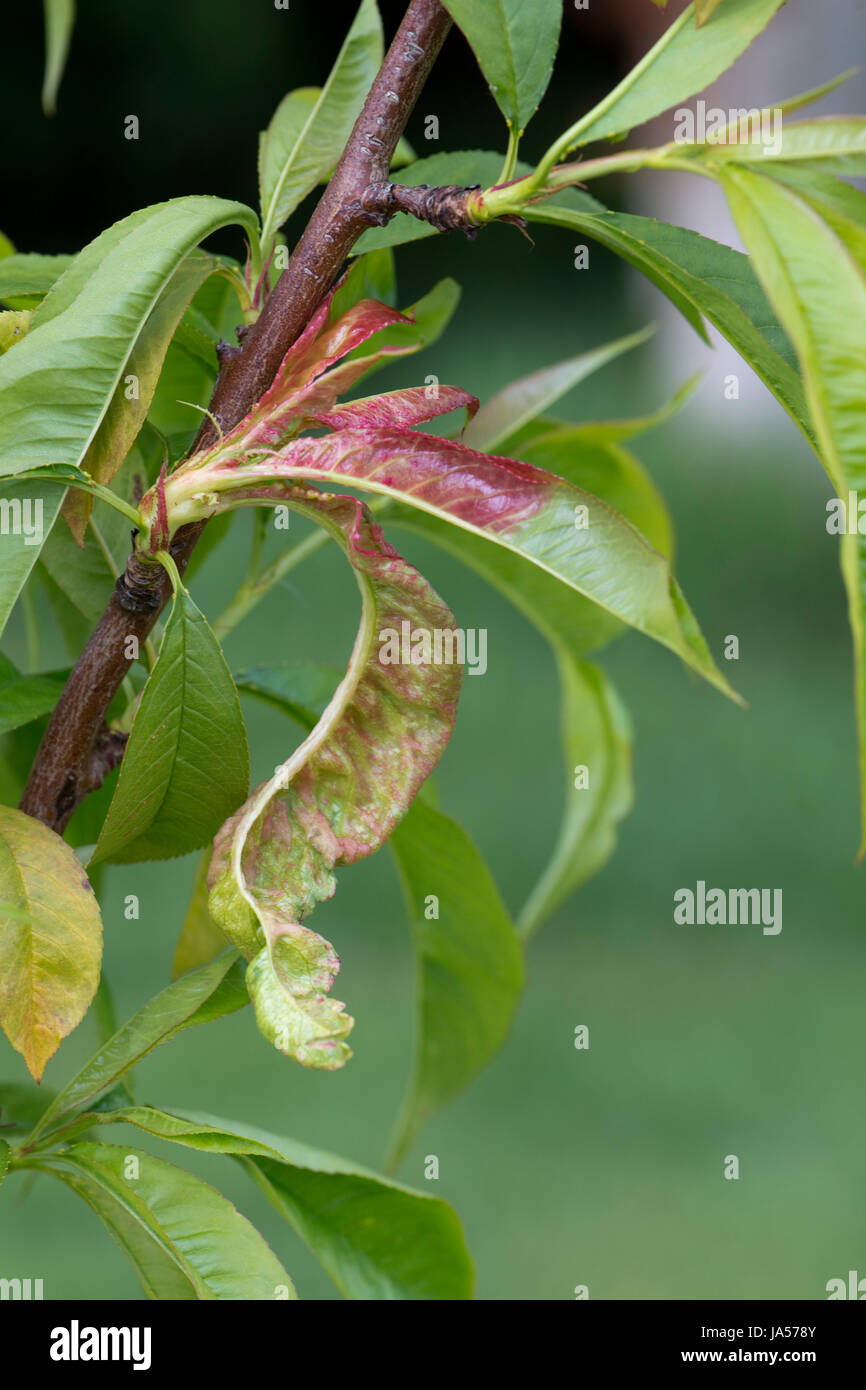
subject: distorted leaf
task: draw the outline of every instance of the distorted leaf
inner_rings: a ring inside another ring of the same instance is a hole
[[[589,493],[526,463],[478,453],[455,441],[394,427],[340,430],[326,437],[295,439],[272,456],[251,459],[239,470],[228,445],[225,462],[210,463],[202,473],[193,470],[176,492],[204,485],[220,492],[223,507],[241,499],[247,489],[286,479],[287,495],[272,493],[274,499],[290,503],[289,481],[308,479],[369,490],[409,505],[526,558],[621,621],[662,642],[719,689],[730,693],[664,560],[623,518]],[[460,491],[455,491],[453,479],[459,469]]]
[[[247,981],[261,1031],[280,1051],[307,1065],[329,1069],[342,1065],[350,1054],[345,1038],[353,1023],[328,993],[340,965],[331,945],[300,923],[318,902],[331,896],[335,888],[333,867],[371,854],[387,838],[444,749],[453,725],[461,673],[458,665],[406,662],[390,651],[390,633],[419,632],[430,647],[436,633],[452,632],[454,617],[425,581],[392,550],[355,500],[295,490],[288,504],[328,528],[342,545],[354,569],[362,597],[362,619],[349,667],[319,722],[291,757],[222,828],[215,842],[211,873],[211,912],[228,937],[250,959]]]

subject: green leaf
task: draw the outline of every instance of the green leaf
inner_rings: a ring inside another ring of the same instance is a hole
[[[51,712],[57,702],[64,687],[64,680],[49,675],[21,676],[16,673],[9,678],[0,677],[0,736]]]
[[[56,1093],[42,1084],[24,1083],[0,1083],[0,1126],[7,1137],[16,1138],[27,1135],[37,1122],[44,1111],[54,1098]]]
[[[250,1000],[245,981],[245,974],[243,961],[235,960],[220,983],[210,996],[201,1003],[194,1013],[180,1022],[163,1041],[168,1041],[187,1029],[219,1020],[249,1005]]]
[[[415,161],[417,155],[413,147],[404,135],[399,138],[392,160],[390,168],[392,172],[402,169],[407,165]]]
[[[148,1106],[126,1106],[105,1113],[85,1112],[80,1116],[81,1123],[104,1126],[120,1123],[130,1124],[154,1137],[207,1153],[225,1155],[262,1157],[281,1159],[283,1146],[291,1153],[294,1141],[280,1139],[228,1121],[183,1110],[166,1111]]]
[[[107,605],[119,575],[125,567],[130,549],[130,525],[135,517],[133,502],[147,487],[150,475],[143,452],[135,445],[116,477],[112,491],[115,505],[109,505],[99,497],[95,501],[92,522],[81,546],[77,545],[68,526],[57,521],[39,553],[38,571],[47,588],[72,657],[76,658]],[[92,489],[95,485],[80,470],[61,465],[54,465],[17,476],[21,489],[31,478],[35,482],[53,477],[61,484],[71,483],[77,495],[82,487]],[[62,494],[60,487],[54,487],[53,505]],[[120,512],[115,507],[125,502],[131,510]]]
[[[308,731],[313,728],[340,682],[342,674],[337,668],[304,661],[292,661],[273,666],[249,668],[235,675],[235,683],[241,693],[252,695],[278,709],[292,718]]]
[[[169,346],[181,320],[196,293],[216,268],[215,258],[195,252],[183,260],[160,295],[141,330],[107,410],[80,465],[100,484],[108,486],[120,468],[147,416]],[[92,498],[81,492],[71,492],[65,500],[63,514],[76,540],[81,542],[93,505]]]
[[[703,337],[702,314],[727,338],[774,394],[811,444],[815,438],[793,350],[773,311],[747,256],[687,229],[647,218],[623,214],[607,214],[596,218],[542,204],[526,209],[529,220],[580,230],[600,241],[635,266],[665,293]]]
[[[107,230],[79,254],[36,310],[31,332],[0,360],[0,474],[11,474],[53,462],[80,464],[108,408],[128,358],[153,307],[185,256],[204,238],[225,225],[238,222],[252,234],[256,226],[254,214],[243,205],[214,198],[189,197],[143,209]]]
[[[589,421],[573,427],[579,439],[587,443],[617,443],[646,433],[665,423],[679,412],[695,390],[702,377],[702,373],[697,373],[685,382],[663,406],[647,415],[607,421]],[[638,524],[638,529],[644,528]]]
[[[809,167],[780,163],[765,171],[773,180],[785,184],[814,209],[822,219],[830,225],[860,263],[866,265],[864,250],[864,235],[866,231],[866,193],[840,179]]]
[[[766,139],[765,122],[748,117],[725,131],[711,142],[677,144],[669,147],[672,159],[694,161],[704,170],[715,171],[716,166],[743,163],[760,165],[763,172],[770,173],[777,162],[802,164],[821,172],[856,177],[866,174],[866,118],[853,116],[832,116],[795,123],[775,123],[773,137]]]
[[[227,949],[219,958],[175,981],[141,1008],[100,1048],[45,1109],[31,1136],[33,1141],[46,1130],[56,1128],[58,1120],[91,1101],[114,1084],[142,1058],[162,1043],[168,1041],[181,1029],[218,1015],[212,1012],[207,1018],[199,1016],[223,983],[236,960],[236,952]]]
[[[116,790],[91,862],[129,863],[151,858],[170,858],[203,847],[246,797],[249,783],[249,753],[238,697],[218,642],[186,589],[175,596],[156,665],[150,676],[133,723]]]
[[[375,0],[363,0],[323,90],[306,88],[289,94],[280,105],[260,141],[259,172],[263,247],[269,248],[274,234],[309,191],[324,180],[338,160],[382,61],[383,43],[381,24]]]
[[[210,852],[206,849],[198,856],[190,902],[181,929],[172,964],[172,978],[176,979],[187,972],[211,961],[225,949],[226,938],[212,918],[208,909],[207,873],[210,860]]]
[[[169,445],[169,459],[177,460],[186,456],[200,427],[204,411],[211,399],[216,374],[212,366],[204,363],[201,356],[189,353],[181,341],[174,340],[169,347],[148,416],[148,422]]]
[[[58,516],[63,495],[62,488],[47,481],[17,482],[0,479],[0,637],[4,630],[10,614],[37,560],[44,537],[48,535]]]
[[[722,2],[722,0],[695,0],[695,5],[696,19],[699,26],[705,24]]]
[[[650,328],[542,369],[509,384],[484,403],[462,433],[462,441],[471,447],[486,452],[494,452],[506,439],[568,392],[582,380],[623,353],[645,342],[654,331]]]
[[[56,99],[66,62],[75,20],[75,0],[43,0],[44,7],[46,54],[42,94],[42,105],[45,116],[53,116],[56,112]]]
[[[708,25],[697,26],[694,5],[688,6],[654,46],[610,94],[571,128],[555,146],[557,161],[573,147],[593,141],[618,137],[700,92],[736,61],[766,26],[785,0],[728,0]]]
[[[96,1143],[81,1143],[70,1146],[41,1165],[72,1188],[95,1211],[134,1266],[148,1298],[164,1300],[259,1300],[297,1298],[292,1281],[259,1233],[226,1198],[203,1181],[143,1151]]]
[[[10,1147],[5,1139],[0,1138],[0,1185],[1,1187],[9,1165],[11,1151]]]
[[[180,1109],[167,1113],[140,1107],[98,1118],[100,1123],[129,1122],[157,1137],[206,1152],[231,1154],[246,1159],[245,1167],[276,1208],[288,1220],[346,1297],[357,1299],[463,1299],[471,1297],[472,1269],[457,1217],[443,1200],[416,1192],[342,1158],[249,1126]]]
[[[524,936],[530,935],[547,917],[609,858],[615,845],[616,825],[629,812],[634,798],[631,771],[631,725],[624,707],[601,669],[591,664],[575,660],[567,648],[558,643],[557,656],[561,687],[561,718],[565,774],[565,809],[559,833],[550,861],[518,917],[518,927]]]
[[[55,462],[80,464],[113,397],[125,365],[152,308],[181,261],[200,240],[229,223],[240,222],[252,236],[256,229],[255,215],[242,205],[212,198],[189,197],[142,210],[107,230],[78,255],[36,310],[31,330],[13,351],[0,357],[0,477]],[[40,549],[20,534],[2,535],[3,562],[0,583],[0,633]],[[28,483],[27,496],[43,503],[43,536],[49,533],[63,499],[60,488]],[[0,506],[22,495],[0,489]]]
[[[809,168],[820,172],[848,177],[861,177],[866,175],[866,118],[858,116],[831,116],[793,124],[786,123],[783,128],[779,159],[792,163],[804,164]],[[763,162],[768,162],[765,153]]]
[[[105,976],[103,973],[93,1003],[93,1017],[100,1043],[106,1043],[117,1031],[117,1024],[113,996]]]
[[[866,271],[846,240],[791,189],[751,171],[731,168],[723,176],[724,187],[739,230],[767,292],[798,353],[821,458],[839,496],[849,503],[849,490],[859,497],[866,492],[866,326]],[[842,536],[842,569],[847,591],[855,654],[856,705],[860,748],[861,808],[864,827],[860,853],[866,852],[866,644],[864,640],[864,612],[866,608],[866,540],[856,531]]]
[[[469,836],[455,821],[417,800],[391,839],[412,927],[416,964],[416,1043],[412,1078],[391,1145],[391,1161],[396,1166],[418,1132],[433,1113],[464,1089],[495,1055],[505,1039],[523,984],[522,957],[516,933],[485,862]]]
[[[439,153],[423,159],[400,171],[400,184],[406,186],[453,184],[466,187],[478,184],[485,188],[497,183],[502,166],[502,155],[478,149]],[[437,234],[431,225],[403,213],[397,213],[385,227],[374,227],[365,232],[356,243],[352,253],[356,255],[373,250],[404,244]],[[591,213],[604,213],[604,206],[585,191],[569,188],[556,195],[546,206],[569,207]],[[531,165],[517,161],[514,177],[527,175],[533,172]]]
[[[32,1076],[38,1081],[62,1039],[72,1032],[86,1012],[97,988],[102,946],[102,928],[99,907],[85,873],[72,849],[40,822],[16,810],[0,806],[0,1025],[14,1048],[22,1055]]]
[[[243,1164],[279,1213],[284,1216],[317,1257],[344,1296],[351,1299],[466,1300],[472,1297],[473,1269],[457,1216],[443,1200],[421,1195],[310,1150],[306,1168],[264,1159],[247,1159]]]
[[[21,727],[0,739],[0,801],[7,805],[13,806],[20,802],[47,720],[40,720]]]
[[[828,94],[842,85],[859,72],[859,68],[853,67],[819,85],[792,97],[768,104],[770,110],[779,108],[785,113],[789,113],[810,104]]]
[[[0,259],[0,299],[12,308],[21,309],[34,309],[74,259],[69,255],[46,255],[35,253],[15,253]]]
[[[550,79],[558,42],[562,12],[561,0],[534,0],[531,5],[522,0],[444,0],[445,6],[463,32],[473,50],[494,97],[511,129],[522,134],[545,92]]]
[[[92,629],[98,621],[111,597],[119,570],[100,545],[95,533],[89,531],[82,546],[77,545],[69,527],[59,520],[53,528],[40,553],[40,564],[84,620],[88,630]],[[129,538],[129,522],[126,527],[127,543]],[[55,488],[55,495],[61,492]]]
[[[390,247],[355,257],[349,270],[338,285],[330,302],[330,321],[334,322],[360,300],[367,298],[393,306],[396,302],[396,273],[394,252]]]
[[[268,223],[273,222],[273,231],[291,214],[293,188],[291,182],[284,191],[280,186],[281,177],[291,172],[287,166],[292,156],[299,157],[303,154],[300,144],[305,127],[322,96],[322,88],[311,86],[293,90],[284,97],[277,108],[266,131],[260,132],[258,151],[258,184],[261,215],[264,234]],[[298,187],[305,189],[298,198],[298,203],[310,189],[306,186],[307,178],[312,177],[315,184],[326,177],[335,160],[325,158],[325,167],[320,169],[318,160],[311,170],[308,166],[303,171],[306,177],[300,179]],[[274,208],[272,217],[268,217],[268,205],[272,201]],[[281,202],[286,209],[284,217],[279,217],[282,210]]]

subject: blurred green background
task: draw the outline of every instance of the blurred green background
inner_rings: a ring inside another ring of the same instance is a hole
[[[424,1156],[439,1156],[438,1192],[460,1212],[484,1299],[570,1299],[579,1283],[596,1299],[824,1298],[827,1279],[866,1268],[866,1122],[862,1106],[863,872],[853,865],[858,833],[850,651],[835,543],[824,530],[827,481],[783,413],[753,410],[754,384],[720,413],[721,380],[711,362],[705,382],[681,416],[636,448],[669,501],[677,532],[677,572],[718,660],[727,634],[740,637],[740,660],[725,669],[750,706],[742,712],[691,677],[671,655],[633,634],[602,657],[634,717],[637,800],[611,863],[545,926],[528,951],[528,987],[505,1049],[465,1096],[430,1123],[401,1169],[402,1180],[425,1188]],[[214,192],[254,202],[255,137],[288,87],[322,80],[340,40],[336,12],[294,2],[288,15],[228,0],[122,8],[103,2],[83,10],[55,122],[38,114],[40,39],[36,14],[11,77],[4,228],[22,250],[72,250],[134,207],[183,192]],[[141,1099],[232,1116],[378,1166],[409,1070],[413,971],[407,922],[388,850],[341,875],[337,897],[317,910],[314,926],[336,944],[343,966],[336,992],[356,1018],[353,1062],[336,1075],[308,1073],[277,1056],[258,1035],[249,1009],[158,1050],[137,1073]],[[473,574],[406,532],[391,537],[449,601],[461,626],[488,628],[488,674],[465,682],[457,730],[437,776],[443,806],[474,833],[511,908],[518,908],[553,843],[563,792],[554,664],[541,638]],[[402,303],[410,303],[446,273],[465,286],[460,312],[439,344],[377,379],[383,389],[437,375],[486,397],[509,379],[638,327],[647,317],[630,295],[632,273],[594,249],[589,273],[574,272],[571,238],[540,228],[533,249],[511,228],[493,227],[472,246],[453,237],[428,240],[397,253]],[[0,1215],[1,1272],[44,1279],[46,1298],[141,1298],[136,1278],[95,1218],[67,1189],[42,1177],[29,1192],[19,1177],[5,1187]],[[104,899],[105,967],[122,1018],[165,984],[194,866],[192,859],[110,869]],[[268,597],[226,647],[233,668],[299,657],[343,663],[357,622],[355,583],[337,554],[320,553]],[[455,37],[407,132],[423,154],[423,113],[441,114],[441,148],[502,146],[496,113]],[[261,1228],[307,1299],[338,1296],[299,1241],[231,1161],[152,1146],[215,1183]],[[577,389],[556,413],[573,420],[637,413],[660,402],[665,334]],[[784,889],[784,930],[774,938],[753,927],[684,927],[673,924],[673,891],[696,883]],[[606,42],[586,47],[570,20],[547,113],[531,131],[528,156],[615,76],[619,56]],[[243,516],[191,585],[197,604],[215,618],[241,577],[251,517]],[[256,779],[284,758],[298,735],[275,711],[245,700]],[[94,1048],[95,1030],[87,1019],[47,1067],[46,1084],[60,1085]],[[25,1080],[24,1066],[3,1041],[2,1078]],[[122,117],[142,113],[140,145],[122,141]],[[140,921],[124,920],[123,898],[140,896]],[[575,1025],[590,1026],[590,1050],[573,1049]],[[740,1181],[723,1179],[725,1155],[739,1156]],[[46,628],[45,665],[63,661]],[[10,655],[20,655],[21,629],[12,625]],[[383,7],[391,29],[400,6]],[[601,194],[622,206],[620,187]]]

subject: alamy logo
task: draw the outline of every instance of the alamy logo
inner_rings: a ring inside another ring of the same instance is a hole
[[[43,540],[43,502],[41,498],[36,499],[15,497],[0,499],[0,535],[23,535],[25,545],[34,546],[41,545]]]
[[[0,1278],[0,1301],[13,1300],[18,1301],[43,1300],[43,1279]]]
[[[152,1330],[148,1327],[108,1327],[80,1326],[78,1320],[72,1320],[69,1327],[55,1327],[51,1333],[50,1358],[56,1361],[132,1361],[134,1370],[148,1370],[151,1365],[151,1344]]]
[[[675,144],[696,143],[721,144],[746,144],[761,145],[763,154],[777,156],[781,153],[783,140],[783,110],[779,108],[758,110],[757,108],[724,110],[720,108],[708,108],[705,101],[699,100],[694,111],[689,108],[676,109],[674,140]]]
[[[470,675],[483,675],[487,668],[487,629],[441,629],[413,628],[408,620],[403,620],[400,631],[394,628],[383,629],[379,634],[380,647],[379,660],[384,665],[396,664],[409,665],[450,665],[455,663],[468,666]]]
[[[830,1279],[825,1286],[828,1296],[828,1301],[841,1300],[855,1300],[862,1301],[866,1300],[866,1278],[860,1279],[856,1270],[849,1270],[847,1282],[840,1277]]]
[[[707,889],[705,881],[698,881],[695,892],[687,888],[677,889],[674,894],[674,921],[679,924],[696,925],[763,925],[763,935],[776,935],[782,931],[782,890],[733,888],[726,891],[718,888]]]
[[[826,504],[827,519],[825,524],[827,532],[832,535],[855,534],[866,535],[866,498],[860,499],[856,491],[850,490],[846,501],[838,497],[830,498]]]

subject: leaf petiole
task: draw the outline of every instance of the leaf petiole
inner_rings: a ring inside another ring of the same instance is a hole
[[[6,482],[14,483],[32,480],[55,482],[62,487],[70,486],[91,494],[123,514],[139,529],[143,523],[139,511],[109,489],[98,483],[82,470],[70,465],[55,464],[22,471],[10,476]]]
[[[169,552],[165,550],[160,550],[155,552],[153,558],[161,564],[168,574],[172,585],[173,593],[175,597],[179,595],[183,587],[181,577],[176,564],[173,558]]]

